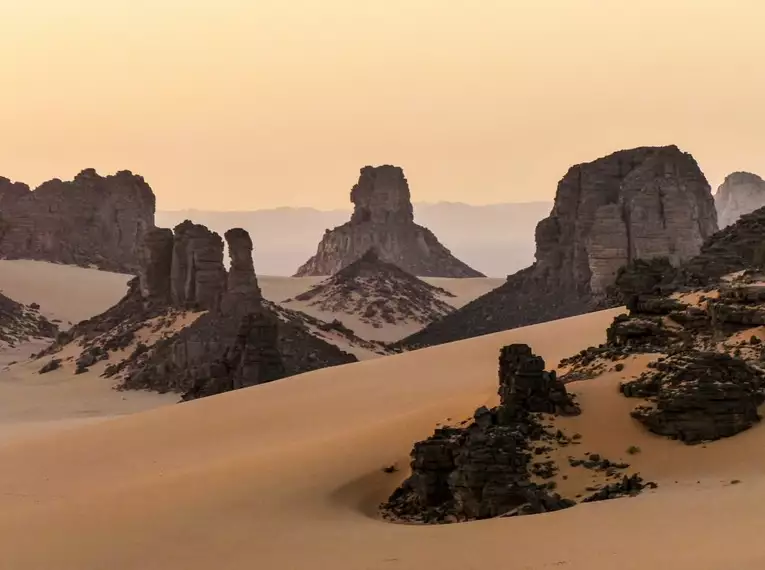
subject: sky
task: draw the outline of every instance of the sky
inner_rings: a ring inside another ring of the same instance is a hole
[[[569,166],[634,146],[676,144],[696,157],[714,189],[731,170],[749,170],[765,176],[765,1],[751,0],[0,0],[0,175],[35,186],[52,177],[68,179],[89,166],[104,174],[126,169],[142,174],[154,189],[161,209],[248,210],[281,206],[346,207],[360,168],[367,164],[396,164],[404,167],[415,202],[459,201],[476,204],[549,200]]]

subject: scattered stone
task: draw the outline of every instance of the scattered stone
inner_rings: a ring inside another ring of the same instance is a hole
[[[620,482],[608,485],[599,489],[591,488],[587,488],[588,491],[596,490],[593,494],[583,499],[582,502],[586,503],[614,499],[627,496],[635,496],[647,488],[652,489],[657,488],[657,484],[652,482],[645,482],[637,473],[630,476],[624,476]]]
[[[55,370],[61,367],[61,359],[52,359],[47,363],[39,370],[39,374],[44,374]]]

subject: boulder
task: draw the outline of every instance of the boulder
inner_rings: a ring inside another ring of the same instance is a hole
[[[649,399],[649,404],[638,406],[631,415],[652,431],[690,444],[730,437],[749,428],[761,420],[757,409],[765,400],[765,383],[761,372],[740,359],[722,353],[690,351],[657,363],[655,369],[644,374],[639,378],[621,385],[621,392],[628,397]]]

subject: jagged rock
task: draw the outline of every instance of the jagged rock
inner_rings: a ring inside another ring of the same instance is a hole
[[[382,329],[389,325],[395,326],[408,323],[415,323],[422,326],[455,310],[446,300],[455,296],[445,290],[431,285],[417,278],[395,265],[381,260],[375,249],[371,248],[360,258],[342,269],[336,274],[305,292],[295,297],[296,301],[303,302],[322,312],[354,316],[364,323]]]
[[[634,295],[627,304],[627,307],[631,312],[639,314],[662,315],[669,315],[675,312],[683,312],[688,309],[688,305],[676,299],[654,295]]]
[[[720,228],[724,228],[734,223],[743,215],[748,214],[760,208],[765,206],[765,181],[758,175],[746,172],[735,172],[727,176],[715,195],[715,203],[718,215],[718,223]]]
[[[537,251],[534,265],[509,277],[505,284],[404,340],[401,345],[411,348],[443,343],[583,313],[601,306],[621,267],[637,259],[665,258],[674,266],[698,253],[704,240],[716,231],[716,215],[709,185],[692,156],[674,146],[640,148],[618,152],[593,162],[572,167],[559,183],[554,206],[550,216],[538,224],[536,232]]]
[[[111,176],[101,177],[92,168],[81,171],[70,183],[55,179],[44,183],[32,192],[28,186],[0,177],[0,259],[31,259],[85,266],[94,266],[104,270],[134,273],[140,265],[138,248],[144,233],[154,226],[155,196],[143,178],[124,170]]]
[[[435,277],[482,277],[482,275],[454,257],[448,249],[442,245],[431,231],[414,223],[409,186],[402,169],[396,166],[384,165],[376,167],[368,166],[361,169],[359,180],[351,191],[351,201],[354,205],[354,211],[349,222],[326,232],[318,247],[317,253],[297,270],[296,276],[323,275],[332,275],[359,258],[372,246],[378,250],[380,258],[399,267],[412,275]]]
[[[155,300],[159,302],[169,303],[171,296],[170,277],[173,258],[174,238],[172,230],[164,228],[152,228],[145,233],[140,251],[141,265],[139,274],[140,280],[141,293],[144,298]]]
[[[171,271],[171,281],[172,301],[175,306],[217,310],[220,305],[223,295],[226,290],[226,274],[223,262],[223,241],[217,233],[211,231],[204,226],[186,220],[174,229],[174,244]]]
[[[156,331],[192,310],[206,312],[186,327],[156,341],[150,346],[140,343],[128,357],[109,366],[103,374],[109,377],[120,375],[123,388],[183,393],[186,400],[258,384],[323,367],[353,362],[357,359],[309,331],[307,321],[318,329],[319,321],[298,318],[288,311],[276,308],[262,299],[251,259],[252,244],[248,234],[240,229],[227,232],[233,277],[227,279],[222,260],[223,243],[219,236],[206,228],[187,221],[177,227],[171,244],[169,230],[147,232],[141,257],[146,265],[130,283],[128,293],[119,303],[102,314],[78,324],[52,348],[51,353],[72,342],[79,342],[84,348],[76,364],[81,373],[97,361],[108,357],[110,351],[127,349],[135,340],[137,331],[150,326]],[[358,339],[345,335],[351,344]]]
[[[54,338],[58,332],[57,326],[49,321],[38,313],[39,306],[36,308],[32,306],[27,307],[5,296],[0,293],[0,343],[14,346],[33,337],[41,337]]]
[[[53,359],[49,361],[49,362],[42,366],[38,372],[40,374],[45,374],[55,370],[61,367],[61,359]]]
[[[678,270],[667,257],[660,257],[648,260],[640,259],[633,259],[618,270],[613,286],[609,290],[607,294],[615,303],[629,304],[635,296],[660,294],[670,292],[674,289],[673,284],[676,278]]]
[[[765,233],[765,208],[761,208],[749,214],[744,215],[735,222],[716,233],[703,245],[699,254],[682,265],[681,283],[688,286],[704,286],[716,283],[724,276],[740,271],[758,268],[765,269],[765,242],[762,237]]]
[[[636,380],[622,384],[621,391],[627,397],[649,398],[652,404],[637,407],[631,415],[645,425],[652,432],[678,439],[687,444],[729,437],[749,428],[761,420],[756,408],[765,401],[765,384],[762,373],[742,360],[722,353],[693,351],[656,363],[655,370],[645,373]]]
[[[708,313],[713,323],[720,324],[725,323],[739,325],[747,327],[752,327],[765,325],[765,307],[740,305],[723,302],[710,302],[708,305]]]
[[[382,507],[383,513],[390,518],[422,522],[442,522],[554,511],[572,506],[574,502],[549,492],[546,488],[530,481],[530,442],[544,436],[544,427],[537,421],[535,413],[563,410],[568,413],[578,413],[578,409],[564,387],[555,380],[554,372],[545,372],[543,360],[532,353],[527,345],[511,345],[502,349],[500,356],[500,406],[492,410],[480,408],[476,411],[473,423],[465,428],[439,428],[430,439],[415,444],[411,454],[411,476],[396,490]]]
[[[227,244],[231,261],[228,277],[227,293],[237,295],[251,295],[260,297],[261,293],[255,275],[252,256],[253,244],[248,232],[240,228],[235,228],[227,231],[224,235]]]
[[[628,347],[636,352],[640,351],[651,352],[664,349],[677,337],[675,333],[667,328],[660,317],[650,316],[634,316],[622,314],[617,316],[607,330],[607,343],[613,347]]]

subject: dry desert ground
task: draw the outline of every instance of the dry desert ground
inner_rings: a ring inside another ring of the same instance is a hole
[[[479,406],[496,401],[498,350],[511,342],[528,343],[553,368],[561,358],[602,340],[616,309],[301,375],[260,386],[177,405],[173,396],[115,390],[97,374],[38,376],[39,363],[27,363],[20,348],[14,358],[23,361],[0,371],[0,568],[12,570],[252,570],[477,570],[481,569],[650,570],[759,570],[765,567],[765,550],[760,545],[765,494],[765,427],[758,426],[733,438],[693,447],[649,434],[628,415],[634,403],[618,395],[617,381],[644,368],[647,359],[633,359],[624,370],[568,385],[582,404],[582,416],[556,419],[560,429],[581,434],[583,446],[615,459],[624,459],[660,487],[637,497],[587,504],[551,514],[437,526],[396,525],[377,518],[376,508],[405,477],[411,444],[429,435],[437,423],[465,419]],[[39,302],[44,312],[65,321],[84,318],[106,308],[123,293],[127,277],[68,267],[22,262],[0,262],[0,290],[22,302]],[[397,463],[402,470],[388,475],[381,468]],[[585,483],[572,476],[566,483],[572,488]],[[642,452],[628,457],[627,447],[638,446]],[[273,285],[262,279],[264,292]]]

